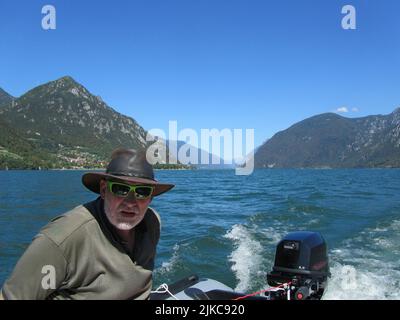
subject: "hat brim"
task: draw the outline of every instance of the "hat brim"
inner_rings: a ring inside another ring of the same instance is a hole
[[[126,182],[130,184],[141,184],[150,185],[154,187],[154,191],[152,196],[157,196],[162,194],[168,191],[175,186],[172,184],[168,184],[160,183],[156,181],[148,179],[135,177],[123,176],[118,176],[100,172],[92,172],[82,175],[82,182],[84,186],[93,192],[99,194],[100,192],[100,181],[103,179],[109,179],[111,178],[117,180]]]

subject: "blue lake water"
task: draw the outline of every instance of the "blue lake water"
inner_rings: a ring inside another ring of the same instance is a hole
[[[162,231],[154,275],[155,285],[172,282],[193,273],[218,280],[239,291],[253,292],[267,287],[265,277],[272,267],[277,242],[288,232],[300,230],[319,231],[327,241],[332,275],[324,299],[400,299],[400,173],[398,169],[278,170],[256,170],[251,176],[236,176],[232,170],[156,171],[158,180],[177,184],[172,191],[155,199],[151,205],[162,215]],[[0,285],[2,284],[33,237],[50,219],[78,205],[95,199],[96,195],[86,190],[81,184],[82,171],[0,171]]]

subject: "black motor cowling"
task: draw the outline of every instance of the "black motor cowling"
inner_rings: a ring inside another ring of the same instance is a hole
[[[292,289],[290,298],[299,300],[310,299],[321,299],[327,284],[328,277],[330,276],[326,242],[320,234],[315,232],[302,231],[300,232],[293,232],[286,235],[279,243],[276,250],[275,262],[272,270],[267,276],[267,281],[270,286],[279,286],[285,283],[290,283]]]

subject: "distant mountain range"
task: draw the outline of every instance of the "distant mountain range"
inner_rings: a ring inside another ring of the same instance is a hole
[[[112,151],[118,147],[128,147],[132,148],[145,147],[153,143],[145,141],[147,133],[134,119],[119,113],[109,106],[98,96],[93,95],[83,86],[70,77],[64,77],[36,87],[16,99],[0,88],[0,168],[104,168]],[[254,161],[256,168],[343,168],[366,167],[400,167],[400,108],[387,115],[380,115],[349,119],[333,113],[321,114],[299,122],[287,129],[276,134],[255,150]],[[195,165],[196,168],[218,169],[223,168],[233,168],[233,165],[224,165],[221,161],[221,165]],[[212,155],[199,148],[197,163],[202,158],[208,158],[211,164]],[[172,168],[189,168],[178,163]],[[177,141],[178,150],[185,142]],[[167,149],[170,142],[166,141]],[[168,163],[168,158],[162,163]]]
[[[257,149],[254,156],[255,168],[352,168],[375,167],[400,167],[400,107],[387,115],[375,115],[359,118],[346,118],[334,113],[324,113],[299,122],[287,129],[276,134]]]
[[[17,99],[13,97],[3,90],[0,90],[0,168],[103,168],[108,161],[112,150],[118,147],[143,148],[153,142],[146,142],[147,132],[133,119],[119,113],[109,106],[98,96],[93,95],[83,86],[70,77],[66,76],[39,86],[29,91]],[[167,158],[162,160],[163,165],[155,167],[170,168],[191,168],[194,166],[185,166],[180,164],[170,165],[167,151]]]
[[[211,170],[216,169],[216,170],[221,169],[233,169],[235,168],[235,164],[227,164],[224,160],[217,156],[202,149],[194,147],[195,146],[190,145],[183,141],[177,141],[177,148],[178,150],[185,145],[186,145],[188,150],[189,148],[196,153],[194,154],[198,156],[195,159],[196,164],[194,164],[197,169],[207,169]],[[208,164],[202,164],[202,159],[208,159]],[[190,157],[189,152],[187,152],[187,156]],[[169,145],[170,141],[169,142],[168,140],[167,145]]]

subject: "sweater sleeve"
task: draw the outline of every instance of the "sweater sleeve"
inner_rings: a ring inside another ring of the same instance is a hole
[[[60,287],[65,280],[67,275],[67,262],[60,248],[50,239],[45,235],[39,234],[34,239],[17,263],[11,275],[5,282],[2,289],[2,294],[4,299],[15,300],[43,300]]]

